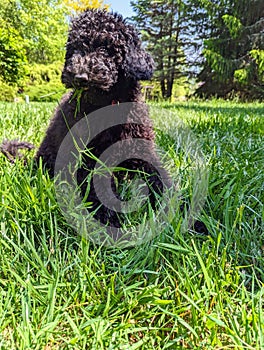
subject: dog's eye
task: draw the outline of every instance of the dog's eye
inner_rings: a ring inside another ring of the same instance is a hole
[[[116,55],[116,51],[114,47],[109,47],[107,51],[108,51],[109,56],[111,57]]]
[[[85,55],[85,54],[84,50],[78,49],[76,49],[76,51],[75,49],[73,54],[75,57],[79,56],[84,57]]]
[[[99,38],[98,38],[94,39],[94,40],[92,44],[94,45],[92,45],[94,49],[95,47],[95,49],[101,46],[101,42]]]

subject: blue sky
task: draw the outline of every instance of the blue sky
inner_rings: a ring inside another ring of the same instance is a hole
[[[130,0],[108,0],[110,1],[105,1],[105,3],[112,5],[110,6],[112,10],[121,14],[125,17],[129,17],[133,15],[133,13],[132,9],[130,5]]]

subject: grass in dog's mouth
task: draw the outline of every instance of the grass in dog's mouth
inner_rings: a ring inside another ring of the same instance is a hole
[[[72,96],[70,102],[76,99],[77,103],[76,104],[76,108],[74,116],[76,118],[78,113],[80,112],[81,99],[83,92],[87,89],[81,88],[75,88]]]

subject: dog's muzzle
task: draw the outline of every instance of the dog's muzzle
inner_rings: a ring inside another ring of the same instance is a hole
[[[81,73],[83,74],[79,74],[75,75],[74,80],[74,82],[77,83],[75,84],[79,86],[83,86],[87,85],[89,78],[87,73]]]

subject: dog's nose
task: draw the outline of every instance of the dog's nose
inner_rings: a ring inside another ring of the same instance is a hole
[[[87,81],[88,83],[88,75],[85,73],[81,73],[83,74],[79,74],[75,75],[74,79],[75,83],[79,84],[77,85],[82,85],[86,83]]]

